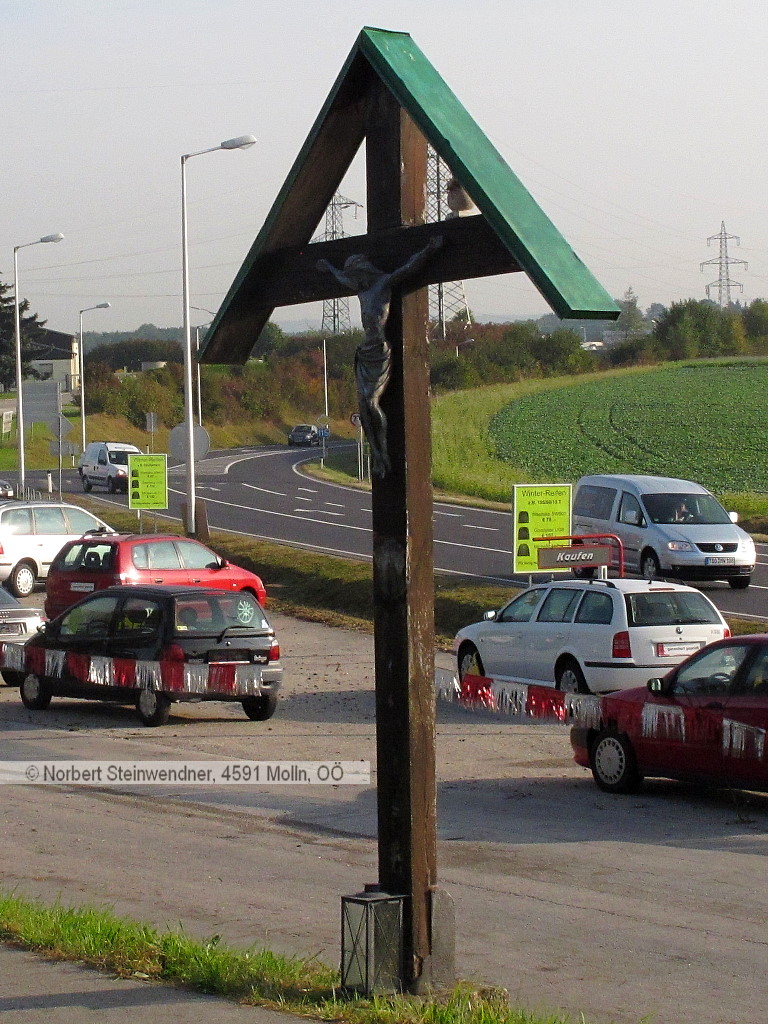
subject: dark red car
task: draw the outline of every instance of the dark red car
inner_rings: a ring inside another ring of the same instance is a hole
[[[89,593],[119,584],[202,586],[229,591],[250,592],[263,607],[266,603],[266,590],[258,575],[230,563],[196,540],[166,535],[131,535],[92,533],[64,545],[50,566],[46,584],[45,613],[51,620]]]
[[[651,679],[646,687],[620,691],[601,697],[590,727],[576,726],[570,732],[576,763],[591,769],[597,786],[608,792],[627,793],[636,791],[646,776],[704,782],[715,785],[768,791],[768,752],[765,747],[768,730],[768,634],[728,638],[703,648],[661,679]]]

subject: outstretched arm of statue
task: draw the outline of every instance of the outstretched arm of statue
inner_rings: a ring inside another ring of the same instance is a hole
[[[389,276],[388,284],[392,287],[396,286],[409,275],[421,268],[428,260],[434,252],[441,248],[444,243],[444,239],[442,235],[435,235],[430,238],[427,244],[423,249],[416,253],[401,267],[392,272]]]
[[[352,291],[356,291],[356,285],[340,270],[335,267],[326,259],[319,259],[316,263],[316,270],[323,272],[330,272],[342,286]]]

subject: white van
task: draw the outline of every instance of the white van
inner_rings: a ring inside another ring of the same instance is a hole
[[[690,580],[727,580],[732,588],[743,589],[749,586],[756,558],[754,542],[747,533],[736,525],[737,513],[728,513],[710,491],[697,483],[680,479],[649,476],[605,474],[581,477],[576,486],[573,507],[573,534],[614,534],[622,541],[626,568],[650,579],[669,576]]]
[[[90,492],[94,484],[105,485],[110,494],[119,491],[128,492],[128,454],[141,454],[141,450],[133,444],[104,442],[90,442],[77,463],[84,492]]]

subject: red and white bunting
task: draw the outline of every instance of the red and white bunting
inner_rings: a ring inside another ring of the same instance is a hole
[[[466,674],[461,682],[456,675],[439,669],[436,673],[436,690],[438,699],[459,704],[464,707],[555,722],[569,726],[578,725],[590,728],[598,728],[601,720],[600,696],[588,694],[565,693],[552,687],[495,680],[494,678]]]
[[[9,643],[0,643],[0,667],[52,679],[67,677],[83,684],[117,688],[140,689],[145,688],[173,694],[189,694],[240,698],[260,694],[262,683],[262,666],[232,662],[212,663],[189,663],[173,660],[146,661],[124,658],[110,658],[59,650],[48,650]]]

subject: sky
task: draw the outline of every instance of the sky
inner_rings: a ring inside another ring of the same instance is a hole
[[[732,297],[747,302],[768,296],[767,136],[764,125],[768,103],[768,4],[761,0],[474,0],[472,4],[444,0],[76,0],[0,0],[4,47],[0,71],[3,141],[0,163],[0,282],[13,284],[13,248],[59,231],[66,237],[58,244],[28,246],[18,251],[20,293],[51,329],[76,333],[81,309],[107,301],[112,306],[83,314],[86,331],[130,330],[146,323],[173,328],[181,324],[181,157],[249,132],[259,139],[249,150],[213,152],[187,161],[190,286],[193,325],[207,323],[220,305],[360,31],[365,25],[408,32],[577,253],[614,298],[633,288],[641,307],[706,296],[705,285],[717,281],[719,268],[699,264],[718,257],[721,223],[730,236],[728,256],[748,263],[731,265]],[[522,273],[465,283],[468,302],[477,319],[538,317],[551,310]],[[273,319],[290,330],[320,329],[318,305],[282,308]],[[360,158],[340,186],[345,197],[364,202],[364,164]],[[365,230],[364,210],[346,224],[350,234]]]

